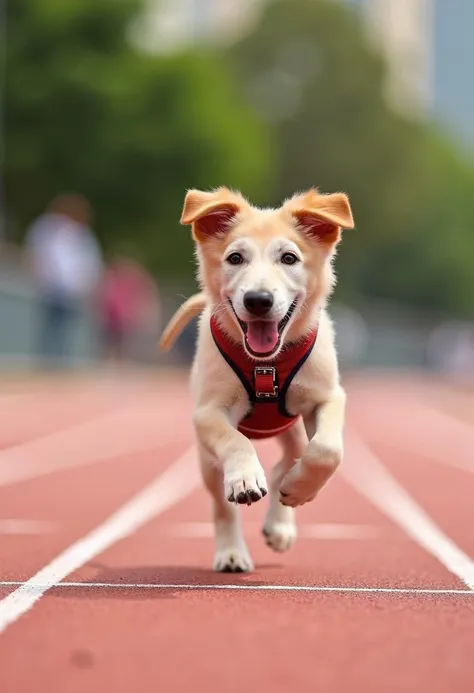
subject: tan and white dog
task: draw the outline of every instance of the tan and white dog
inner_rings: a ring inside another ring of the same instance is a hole
[[[212,496],[215,528],[214,570],[229,572],[250,571],[253,566],[241,529],[238,504],[256,502],[267,494],[267,480],[250,437],[239,428],[258,399],[237,368],[232,368],[221,344],[227,344],[237,357],[247,359],[267,381],[271,368],[282,356],[311,342],[297,368],[293,369],[286,388],[277,387],[261,395],[260,400],[285,390],[282,414],[289,423],[276,437],[282,448],[282,457],[272,470],[269,486],[270,500],[262,530],[268,545],[278,552],[288,550],[296,538],[295,507],[311,501],[334,473],[343,456],[343,433],[346,395],[341,385],[332,324],[325,306],[335,284],[333,260],[342,229],[354,228],[348,197],[344,193],[322,194],[314,189],[294,196],[277,209],[260,209],[253,206],[241,195],[226,188],[206,192],[191,189],[186,195],[180,223],[192,226],[198,261],[198,278],[203,292],[191,297],[175,314],[163,334],[160,345],[163,350],[169,349],[184,325],[200,312],[197,347],[191,374],[191,384],[194,397],[194,422],[204,483]],[[315,334],[314,343],[307,337]]]

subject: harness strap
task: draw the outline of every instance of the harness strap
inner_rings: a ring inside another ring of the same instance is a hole
[[[220,352],[223,357],[239,378],[246,390],[251,403],[276,401],[280,404],[279,409],[288,416],[285,406],[286,393],[294,377],[309,356],[317,339],[318,325],[316,325],[299,341],[285,345],[276,358],[265,361],[260,361],[248,355],[241,343],[237,343],[229,337],[215,317],[211,316],[210,327],[213,338]]]
[[[246,391],[250,402],[250,410],[239,423],[238,430],[248,438],[257,439],[273,437],[281,434],[295,423],[298,416],[288,412],[286,406],[286,395],[293,379],[310,354],[315,344],[318,332],[317,325],[302,339],[297,342],[285,345],[276,358],[268,361],[260,361],[249,356],[242,345],[234,342],[223,329],[213,315],[210,324],[211,333],[222,356],[238,377]]]

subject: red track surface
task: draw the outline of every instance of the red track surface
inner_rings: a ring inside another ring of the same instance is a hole
[[[265,693],[330,691],[471,693],[474,689],[474,591],[405,529],[357,489],[346,474],[339,472],[314,503],[299,509],[299,540],[288,554],[273,554],[258,535],[266,501],[242,510],[245,530],[257,570],[249,575],[217,575],[210,571],[213,550],[208,497],[200,487],[65,576],[63,583],[87,583],[87,587],[44,585],[38,601],[4,625],[0,638],[0,692],[5,693],[119,693],[127,691],[237,691],[258,689]],[[129,381],[119,386],[110,382],[77,381],[53,386],[41,381],[5,389],[0,399],[3,424],[0,439],[0,628],[7,597],[75,542],[87,535],[179,458],[193,442],[186,380],[173,378]],[[431,520],[474,565],[474,394],[418,377],[364,376],[346,378],[349,397],[346,463],[354,470],[365,462],[351,445],[353,431]],[[57,456],[75,466],[36,475],[36,469]],[[5,467],[28,464],[28,477],[9,482]],[[258,445],[266,468],[274,461],[272,444]],[[343,591],[296,591],[297,586],[347,588]],[[120,445],[94,462],[95,450],[106,453],[115,439]],[[270,586],[286,586],[286,590],[261,589]]]

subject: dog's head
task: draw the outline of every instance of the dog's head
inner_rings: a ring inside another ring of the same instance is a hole
[[[192,225],[199,263],[199,280],[212,300],[215,313],[227,331],[235,338],[243,342],[248,353],[255,358],[272,358],[278,353],[285,341],[301,337],[314,321],[314,312],[331,293],[335,280],[332,267],[332,260],[343,228],[353,228],[352,212],[347,196],[342,193],[324,195],[313,189],[288,199],[279,209],[259,209],[253,206],[242,196],[223,187],[210,192],[191,190],[187,192],[180,223]]]

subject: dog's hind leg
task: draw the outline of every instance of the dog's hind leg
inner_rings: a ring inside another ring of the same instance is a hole
[[[223,472],[213,461],[206,452],[201,449],[200,454],[201,471],[204,483],[212,498],[213,510],[213,517],[215,536],[215,550],[213,566],[214,570],[220,572],[247,572],[253,570],[253,564],[243,536],[239,507],[226,499],[224,491]]]
[[[277,552],[287,551],[293,544],[297,536],[297,529],[294,509],[280,504],[280,485],[283,478],[289,470],[302,455],[307,445],[307,437],[303,421],[299,420],[288,430],[277,439],[281,445],[283,453],[281,460],[273,468],[270,479],[269,500],[269,507],[263,524],[262,531],[267,545]]]

